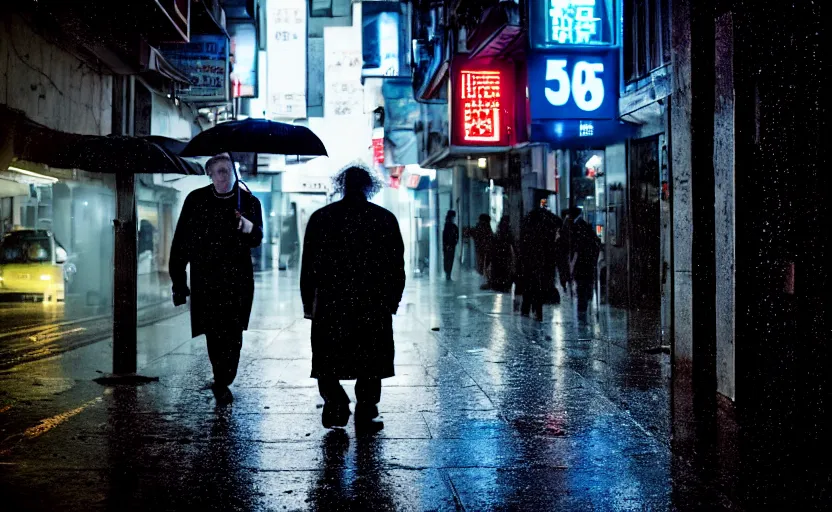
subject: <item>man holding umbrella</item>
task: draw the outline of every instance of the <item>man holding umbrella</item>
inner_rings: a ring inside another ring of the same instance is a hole
[[[206,334],[208,351],[214,374],[214,390],[218,397],[229,398],[228,387],[235,379],[242,345],[242,332],[247,329],[253,301],[254,283],[251,249],[260,245],[263,236],[261,204],[250,191],[241,188],[230,156],[225,152],[209,159],[204,168],[212,181],[211,185],[193,191],[186,198],[177,225],[172,243],[169,269],[173,285],[173,301],[177,306],[185,303],[187,295],[191,297],[191,324],[193,337]],[[190,288],[188,287],[186,267],[190,263]]]

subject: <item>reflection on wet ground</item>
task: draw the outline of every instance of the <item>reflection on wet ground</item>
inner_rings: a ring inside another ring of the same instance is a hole
[[[65,302],[38,302],[0,301],[0,369],[9,368],[15,365],[54,356],[112,336],[112,304],[98,305],[80,295],[68,294]],[[138,325],[145,326],[181,313],[185,309],[175,310],[171,303],[171,285],[168,275],[153,273],[138,276]]]
[[[459,284],[416,282],[407,288],[399,316],[395,317],[396,377],[385,380],[380,407],[386,428],[377,435],[356,435],[352,421],[345,429],[328,431],[320,425],[321,401],[310,372],[309,323],[303,320],[294,276],[269,272],[260,276],[251,329],[246,334],[239,375],[232,388],[233,400],[218,404],[210,388],[211,376],[204,339],[189,340],[187,316],[181,316],[139,329],[141,373],[160,377],[160,382],[137,387],[102,388],[90,380],[109,368],[111,345],[105,341],[46,360],[18,366],[0,375],[0,492],[13,507],[35,510],[164,509],[237,510],[635,510],[700,509],[730,504],[712,483],[700,478],[695,467],[680,465],[671,458],[670,356],[650,350],[658,344],[656,317],[635,318],[620,311],[602,309],[590,322],[580,322],[570,301],[547,310],[543,324],[513,314],[511,297],[480,291],[474,278]]]

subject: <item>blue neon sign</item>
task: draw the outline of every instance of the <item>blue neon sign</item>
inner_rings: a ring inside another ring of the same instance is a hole
[[[530,56],[528,63],[528,86],[532,121],[559,119],[578,119],[582,120],[605,119],[613,119],[617,116],[618,93],[618,54],[616,49],[599,53],[587,54],[566,53],[538,54]]]

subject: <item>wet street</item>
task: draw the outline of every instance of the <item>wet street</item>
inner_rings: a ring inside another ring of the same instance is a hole
[[[310,374],[310,322],[303,320],[295,276],[275,272],[259,275],[251,330],[247,331],[232,404],[218,406],[209,387],[212,379],[204,338],[190,339],[186,313],[139,329],[139,366],[141,374],[160,378],[142,386],[103,387],[92,380],[111,369],[111,340],[104,340],[54,357],[15,366],[0,375],[0,491],[9,510],[199,509],[230,510],[663,510],[698,507],[703,496],[674,475],[670,451],[669,356],[657,349],[656,322],[604,308],[590,324],[578,322],[573,302],[547,307],[543,324],[513,313],[511,297],[480,290],[473,276],[457,283],[410,281],[394,324],[396,343],[396,377],[384,381],[380,410],[386,427],[377,435],[356,435],[352,420],[345,429],[328,431],[320,425],[321,400]]]

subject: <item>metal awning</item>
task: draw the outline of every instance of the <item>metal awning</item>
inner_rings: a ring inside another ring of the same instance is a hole
[[[142,40],[140,52],[140,75],[143,81],[154,89],[164,92],[170,92],[175,84],[183,84],[190,85],[189,77],[164,58],[160,51]]]
[[[469,58],[489,57],[494,58],[510,54],[516,45],[523,41],[524,30],[520,16],[519,5],[514,2],[503,1],[487,10],[476,29],[468,36],[467,43],[470,50]]]
[[[192,5],[191,18],[191,35],[202,34],[206,34],[223,35],[228,38],[230,37],[225,27],[225,14],[222,8],[218,8],[215,12],[204,0],[195,0]]]

